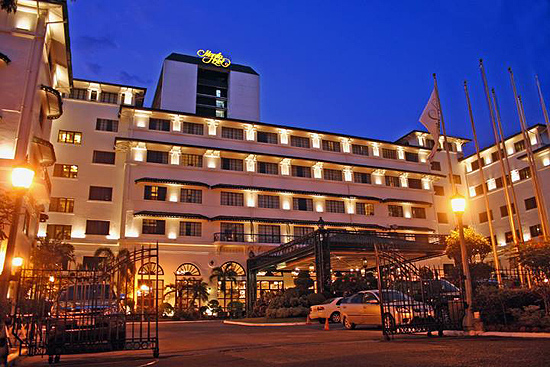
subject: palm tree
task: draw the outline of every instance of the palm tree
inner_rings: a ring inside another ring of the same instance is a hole
[[[68,243],[64,243],[58,239],[53,239],[48,236],[39,240],[39,244],[31,251],[31,262],[34,268],[41,269],[58,269],[67,270],[69,262],[75,262],[74,246]]]
[[[192,293],[192,298],[188,305],[189,309],[193,308],[196,300],[199,300],[199,305],[201,301],[204,302],[208,301],[209,296],[208,289],[208,283],[204,282],[202,278],[198,280],[191,282],[189,287]]]
[[[238,275],[236,271],[229,267],[216,267],[212,269],[211,274],[209,278],[210,282],[217,281],[218,289],[222,292],[224,299],[226,295],[227,285],[227,281],[232,285],[237,283],[237,275]],[[230,303],[232,302],[233,292],[231,288],[230,297]],[[225,306],[227,307],[227,303]]]
[[[133,291],[133,281],[136,270],[135,265],[131,258],[131,252],[127,249],[120,249],[116,255],[113,252],[109,247],[100,247],[94,252],[94,256],[103,258],[103,261],[99,262],[101,267],[106,268],[110,264],[117,264],[116,269],[118,273],[117,282],[117,290],[119,297],[122,292],[122,288],[127,288],[130,292]],[[129,298],[127,294],[125,298]],[[130,285],[129,287],[125,285]]]

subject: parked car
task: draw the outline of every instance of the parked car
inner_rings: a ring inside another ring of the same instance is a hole
[[[384,300],[384,315],[381,308],[379,290],[368,290],[362,291],[348,298],[346,302],[341,304],[341,315],[342,321],[346,329],[353,329],[358,325],[380,326],[384,325],[388,330],[393,330],[400,325],[408,325],[433,320],[434,314],[433,309],[429,306],[421,302],[416,301],[399,291],[395,290],[383,290],[382,296]]]
[[[326,300],[322,303],[318,305],[310,306],[310,320],[318,319],[320,323],[324,323],[326,318],[328,318],[330,322],[337,323],[341,322],[340,305],[344,297],[338,297],[332,298]]]

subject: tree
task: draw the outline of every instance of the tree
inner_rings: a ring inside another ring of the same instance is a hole
[[[539,281],[547,282],[550,277],[550,243],[546,242],[540,242],[536,243],[525,243],[520,246],[519,251],[519,262],[524,266],[530,269]]]
[[[477,263],[478,257],[482,263],[485,258],[492,250],[488,240],[483,236],[470,227],[464,227],[464,234],[467,253],[467,257],[469,264]],[[455,261],[456,264],[461,264],[461,254],[459,233],[457,230],[453,230],[445,239],[446,247],[446,255],[450,258]]]
[[[217,281],[219,291],[221,291],[225,298],[226,293],[227,289],[227,284],[228,282],[232,285],[237,283],[237,275],[236,271],[229,267],[216,267],[212,269],[209,279],[210,282]],[[230,295],[230,302],[232,302],[233,297],[233,293],[231,290]]]
[[[101,267],[105,268],[111,264],[116,264],[116,270],[118,274],[117,281],[117,290],[119,297],[123,290],[123,289],[127,289],[129,293],[133,291],[133,282],[136,270],[134,262],[131,258],[131,252],[127,249],[120,249],[116,255],[113,252],[109,247],[100,247],[94,252],[94,256],[103,258],[99,265]]]
[[[0,0],[0,9],[7,11],[9,13],[13,12],[15,13],[17,9],[17,3],[16,5],[17,0]]]
[[[298,274],[296,278],[294,279],[294,283],[300,295],[309,293],[309,287],[313,287],[314,283],[315,282],[311,279],[309,271],[303,270],[301,270]]]
[[[67,270],[69,262],[75,262],[74,246],[70,244],[64,243],[58,239],[53,239],[47,236],[47,237],[40,239],[36,247],[33,248],[31,254],[31,263],[34,268],[41,269],[54,269]]]
[[[14,201],[15,201],[13,192],[8,191],[4,190],[0,190],[0,240],[7,239],[9,234],[6,231],[12,221],[14,214]]]
[[[193,282],[189,286],[192,294],[192,298],[188,305],[188,308],[193,308],[196,300],[204,302],[208,301],[209,296],[208,289],[208,285],[202,278],[198,280]]]

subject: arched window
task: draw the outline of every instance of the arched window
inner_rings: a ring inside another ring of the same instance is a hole
[[[242,265],[236,262],[230,261],[221,265],[220,267],[226,275],[232,271],[234,278],[226,277],[224,282],[218,279],[218,300],[222,308],[227,311],[229,305],[233,302],[240,302],[244,308],[246,300],[246,273]]]
[[[175,276],[176,281],[175,308],[178,309],[189,309],[191,305],[201,307],[201,299],[197,300],[195,296],[195,292],[194,288],[196,284],[202,282],[202,278],[199,278],[201,274],[197,266],[191,263],[183,263],[176,269]],[[192,305],[193,302],[196,305]]]
[[[148,276],[159,274],[157,275],[162,276],[164,275],[164,271],[161,266],[156,264],[157,263],[149,262],[141,266],[138,272],[138,275],[150,275]]]
[[[138,309],[147,309],[155,306],[156,298],[158,298],[159,305],[162,302],[164,290],[164,281],[162,278],[164,275],[164,271],[161,266],[153,262],[149,262],[142,265],[139,269],[137,275],[137,303],[136,305]]]

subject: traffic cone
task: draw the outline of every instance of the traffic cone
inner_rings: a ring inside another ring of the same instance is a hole
[[[306,325],[311,325],[311,320],[309,315],[308,313],[306,320]]]
[[[329,325],[329,318],[326,318],[325,321],[324,329],[325,331],[329,331],[330,330]]]

